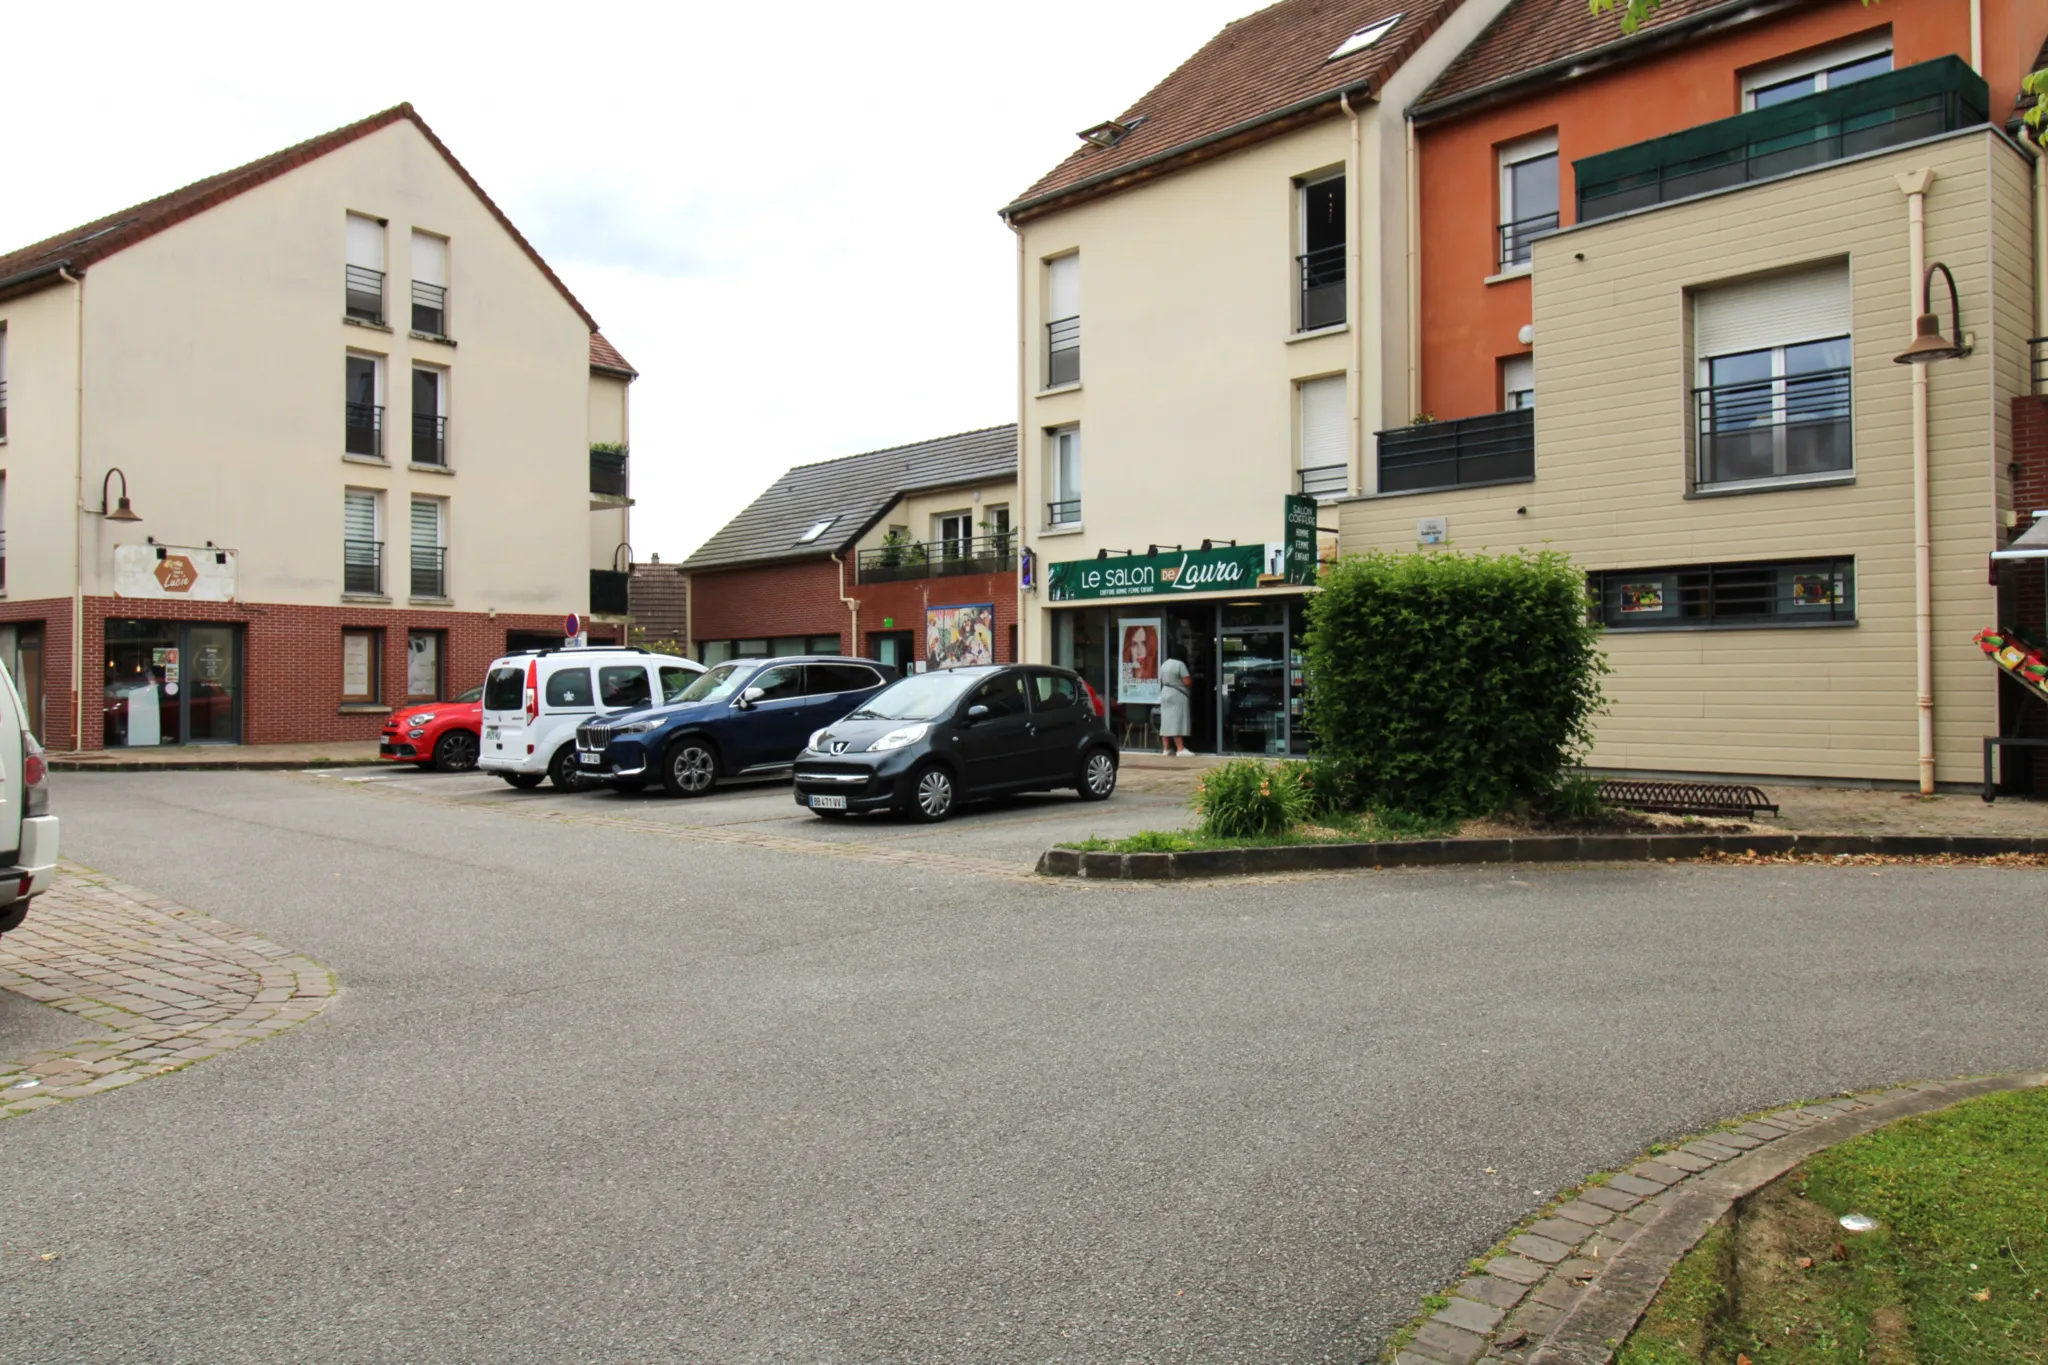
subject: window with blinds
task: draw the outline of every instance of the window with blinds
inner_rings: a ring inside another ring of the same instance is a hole
[[[344,593],[361,595],[381,595],[383,591],[381,572],[382,550],[380,527],[380,494],[374,490],[346,489],[344,503]]]
[[[1698,384],[1694,391],[1696,465],[1693,483],[1702,490],[1748,488],[1772,483],[1844,478],[1853,472],[1851,392],[1851,298],[1846,262],[1698,290],[1692,299]]]
[[[445,568],[445,504],[442,499],[416,496],[411,499],[410,552],[411,576],[411,596],[418,598],[443,598],[448,597]]]
[[[1298,382],[1298,428],[1297,467],[1301,493],[1313,496],[1342,496],[1349,488],[1347,379],[1341,375]]]
[[[383,309],[385,258],[385,224],[374,218],[349,212],[346,216],[345,267],[345,317],[380,325],[384,322]]]

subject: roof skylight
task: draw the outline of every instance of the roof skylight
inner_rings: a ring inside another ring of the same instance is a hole
[[[803,544],[816,541],[838,518],[835,516],[817,521],[798,537],[798,543]]]
[[[1335,49],[1326,60],[1334,60],[1352,55],[1373,46],[1402,20],[1404,13],[1397,13],[1390,17],[1375,21],[1356,30]]]

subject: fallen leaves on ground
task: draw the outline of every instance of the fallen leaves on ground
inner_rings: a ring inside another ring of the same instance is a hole
[[[2007,867],[2012,868],[2048,868],[2048,854],[2012,853],[1977,855],[1950,853],[1907,855],[1872,853],[1827,854],[1815,852],[1760,853],[1752,849],[1737,853],[1710,849],[1694,860],[1703,863],[1748,866],[1767,865],[1885,866],[1902,865]]]

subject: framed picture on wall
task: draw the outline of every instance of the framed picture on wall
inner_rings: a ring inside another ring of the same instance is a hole
[[[937,668],[994,663],[994,609],[992,603],[933,607],[926,609],[926,661],[929,667]]]

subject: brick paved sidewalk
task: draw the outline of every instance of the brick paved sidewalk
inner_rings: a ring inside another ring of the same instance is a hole
[[[256,935],[67,862],[60,866],[55,886],[36,901],[24,926],[0,938],[0,987],[80,1016],[104,1028],[106,1036],[20,1057],[0,1058],[0,1120],[128,1084],[267,1037],[319,1014],[332,1000],[336,984],[327,968]]]

